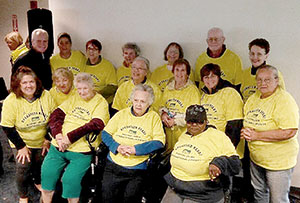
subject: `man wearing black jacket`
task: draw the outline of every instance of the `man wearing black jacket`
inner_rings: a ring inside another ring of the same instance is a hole
[[[50,64],[49,59],[51,55],[47,54],[45,54],[48,47],[48,39],[49,37],[47,31],[46,31],[40,28],[36,29],[32,32],[32,40],[31,38],[32,45],[31,49],[25,54],[17,59],[17,60],[13,66],[12,71],[12,76],[18,68],[19,67],[23,65],[31,68],[42,82],[43,87],[48,90],[52,87],[52,76]]]

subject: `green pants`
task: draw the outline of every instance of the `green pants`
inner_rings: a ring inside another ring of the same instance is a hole
[[[81,190],[81,181],[86,172],[90,166],[92,156],[76,152],[69,152],[71,151],[62,152],[58,151],[52,144],[50,149],[42,165],[41,181],[42,185],[42,189],[52,191],[54,191],[58,180],[63,172],[62,179],[63,190],[62,197],[65,198],[79,198]]]

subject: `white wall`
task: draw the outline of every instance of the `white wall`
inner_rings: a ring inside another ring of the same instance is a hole
[[[153,0],[149,1],[137,0],[118,1],[114,0],[88,0],[84,1],[78,0],[50,0],[49,7],[53,14],[54,29],[55,35],[63,31],[69,32],[73,39],[73,48],[84,51],[86,41],[92,38],[100,40],[103,45],[103,56],[113,62],[116,67],[122,63],[121,46],[130,40],[138,43],[142,50],[142,55],[150,59],[152,71],[156,66],[163,64],[163,51],[169,42],[176,41],[183,46],[185,56],[193,66],[197,57],[206,47],[206,33],[209,28],[216,26],[223,28],[226,38],[227,47],[239,54],[245,67],[250,66],[247,44],[253,39],[259,37],[267,38],[271,45],[271,50],[268,62],[278,68],[283,73],[287,89],[294,97],[300,106],[300,93],[299,89],[300,61],[299,53],[300,41],[300,5],[298,0],[253,0],[249,1],[231,0],[222,1],[196,0]],[[0,9],[0,32],[2,39],[11,29],[11,14],[17,13],[19,20],[26,17],[26,11],[30,4],[22,1],[14,0],[1,0]],[[8,80],[10,72],[8,61],[9,54],[5,43],[1,43],[0,52],[1,73]],[[300,187],[300,166],[299,162],[294,171],[292,182],[294,186]],[[27,35],[27,28],[23,19],[21,32],[23,36]],[[40,6],[43,2],[47,6],[47,0],[38,1]]]
[[[223,28],[226,38],[227,47],[240,54],[245,68],[250,66],[247,44],[253,39],[259,37],[267,38],[271,45],[271,50],[268,62],[278,68],[283,73],[288,91],[292,93],[299,106],[300,102],[299,82],[298,78],[300,74],[300,59],[299,55],[300,39],[300,6],[299,1],[295,0],[284,1],[280,0],[258,0],[246,1],[234,0],[220,1],[198,0],[153,0],[149,1],[135,0],[118,1],[114,0],[109,1],[104,0],[100,1],[96,0],[83,1],[77,0],[50,0],[49,6],[54,16],[54,24],[56,35],[60,32],[67,31],[72,35],[74,43],[73,47],[84,51],[85,42],[94,37],[103,43],[103,56],[112,61],[116,67],[122,63],[121,46],[128,41],[135,41],[141,46],[142,54],[150,60],[152,70],[159,65],[164,63],[163,58],[163,51],[169,42],[177,40],[183,47],[185,56],[193,66],[197,57],[206,47],[206,35],[209,28],[216,26]],[[292,184],[300,187],[300,163],[295,169]]]

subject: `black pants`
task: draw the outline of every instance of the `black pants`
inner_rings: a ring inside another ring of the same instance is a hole
[[[29,162],[26,160],[24,164],[18,162],[16,158],[17,153],[17,149],[13,149],[16,161],[16,183],[18,191],[18,193],[21,198],[25,198],[28,197],[28,190],[29,184],[33,181],[34,184],[41,184],[41,166],[44,159],[44,156],[41,155],[42,151],[42,149],[34,149],[30,148],[31,151],[30,158],[31,161]]]
[[[146,171],[144,170],[127,169],[118,165],[107,160],[106,166],[104,172],[102,184],[102,201],[105,203],[122,203],[120,202],[129,203],[140,203],[141,201],[143,189],[142,185]]]

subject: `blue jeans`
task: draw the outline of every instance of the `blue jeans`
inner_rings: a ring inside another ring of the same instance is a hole
[[[267,202],[276,203],[290,203],[288,196],[291,183],[291,177],[293,168],[285,170],[269,170],[261,167],[257,165],[251,161],[250,169],[251,175],[251,182],[254,188],[254,196],[255,202],[262,203],[269,203]]]

